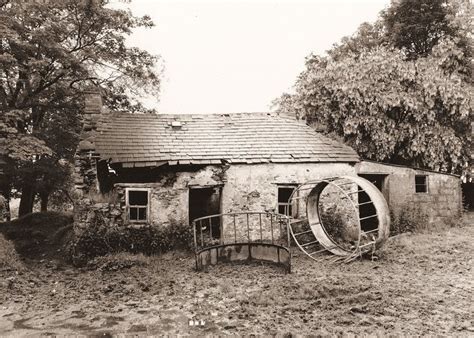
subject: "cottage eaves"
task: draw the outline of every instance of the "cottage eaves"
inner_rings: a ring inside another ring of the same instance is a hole
[[[110,113],[102,116],[95,142],[96,151],[102,159],[111,160],[111,163],[120,163],[125,167],[137,167],[158,166],[166,163],[171,165],[184,164],[261,163],[335,162],[359,162],[359,157],[352,148],[319,134],[302,122],[272,113],[203,114],[144,114]]]

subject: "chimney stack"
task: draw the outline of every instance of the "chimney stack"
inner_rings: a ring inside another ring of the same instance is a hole
[[[90,87],[83,91],[84,99],[83,124],[83,132],[86,131],[96,130],[98,121],[104,109],[102,101],[102,96],[99,87]]]

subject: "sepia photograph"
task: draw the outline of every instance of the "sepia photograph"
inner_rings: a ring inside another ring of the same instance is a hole
[[[0,337],[57,336],[109,337],[200,336],[348,337],[402,337],[419,336],[474,337],[474,13],[472,0],[0,0]]]

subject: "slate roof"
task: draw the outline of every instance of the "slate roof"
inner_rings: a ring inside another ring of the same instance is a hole
[[[359,157],[353,149],[318,133],[304,123],[272,113],[203,114],[181,114],[177,115],[161,114],[144,114],[110,113],[103,116],[98,128],[98,134],[95,139],[96,151],[102,159],[111,159],[111,163],[121,163],[125,167],[134,167],[157,166],[167,163],[171,165],[184,164],[258,163],[333,162],[359,162]]]

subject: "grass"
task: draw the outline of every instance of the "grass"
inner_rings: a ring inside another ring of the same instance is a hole
[[[91,335],[117,334],[124,335],[228,335],[296,335],[345,336],[349,335],[406,336],[418,335],[469,336],[474,330],[472,291],[472,262],[474,251],[470,238],[474,237],[474,224],[447,229],[438,232],[404,235],[391,238],[382,249],[382,255],[378,261],[358,260],[348,264],[333,264],[311,260],[293,247],[293,273],[287,274],[268,265],[236,265],[221,264],[199,273],[194,271],[194,256],[188,253],[171,252],[158,256],[124,253],[109,255],[95,259],[93,264],[83,269],[64,266],[60,269],[48,266],[47,262],[28,262],[29,270],[19,275],[10,288],[3,289],[0,282],[0,302],[7,310],[8,316],[2,315],[0,306],[0,335],[80,334]],[[189,326],[190,319],[206,321],[204,326]],[[0,270],[0,279],[11,275]]]
[[[72,223],[72,215],[55,212],[44,212],[40,213],[33,213],[10,222],[0,223],[0,234],[4,234],[5,238],[13,242],[16,250],[20,256],[33,259],[42,258],[47,258],[62,259],[66,258],[65,249],[66,243],[71,239],[73,234]]]
[[[5,271],[10,270],[23,270],[24,266],[19,256],[16,251],[12,242],[8,240],[0,233],[0,269]]]

